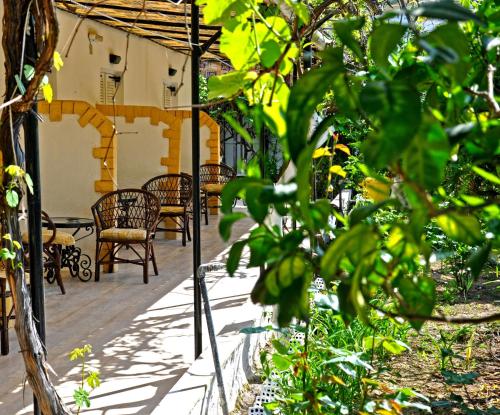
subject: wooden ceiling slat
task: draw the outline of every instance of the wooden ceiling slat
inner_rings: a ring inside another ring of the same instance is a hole
[[[184,3],[177,6],[171,3],[163,1],[157,1],[147,0],[145,4],[147,10],[155,11],[170,12],[176,14],[180,12],[184,14],[185,10]],[[125,7],[131,10],[142,10],[143,6],[143,0],[108,0],[100,6],[112,6]],[[99,3],[103,0],[78,0],[79,3],[91,6]],[[56,0],[57,3],[65,3],[70,4],[70,2],[62,0]],[[190,14],[190,7],[186,7],[186,10],[189,16]]]
[[[144,0],[108,0],[104,3],[99,4],[103,0],[76,0],[76,3],[68,0],[55,0],[56,6],[60,9],[77,15],[144,38],[166,47],[185,53],[189,52],[188,37],[186,26],[190,27],[190,1],[185,1],[188,3],[186,16],[184,3],[177,5],[164,1],[146,0],[146,10],[143,11]],[[203,24],[200,18],[200,43],[204,43],[214,35],[220,28],[219,26]],[[219,43],[215,42],[207,52],[207,57],[217,56]],[[96,6],[89,10],[94,4]]]
[[[129,23],[135,22],[147,24],[155,24],[161,26],[166,26],[185,27],[186,23],[184,17],[176,17],[165,15],[152,13],[139,15],[139,12],[110,12],[101,10],[97,7],[89,12],[86,8],[70,5],[66,3],[57,3],[59,8],[82,17],[94,17],[102,19],[106,17],[103,14],[117,19]],[[211,30],[214,32],[218,30],[220,26],[200,24],[200,30]],[[188,26],[190,26],[190,20],[188,20]]]
[[[182,35],[187,38],[186,27],[164,27],[153,24],[140,24],[135,26],[139,28],[150,33],[152,32],[161,34],[167,36],[177,36]],[[111,20],[99,20],[101,22],[123,30],[126,30],[131,27],[126,23],[122,23]],[[200,30],[200,38],[205,39],[209,39],[213,34],[218,32],[213,30]]]

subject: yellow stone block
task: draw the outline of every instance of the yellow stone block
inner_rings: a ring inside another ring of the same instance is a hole
[[[178,140],[180,139],[180,135],[178,130],[170,129],[167,129],[163,130],[163,137],[166,138],[173,140]]]
[[[100,126],[104,124],[107,119],[105,117],[102,113],[98,112],[97,111],[93,118],[90,120],[90,124],[96,128],[97,129],[99,129]]]
[[[103,158],[106,156],[107,148],[97,147],[98,148],[93,148],[92,153],[93,157],[102,159]],[[111,148],[108,152],[108,156],[110,156],[111,150]]]
[[[159,125],[160,119],[160,110],[157,108],[153,108],[150,113],[150,121],[152,125]]]
[[[113,137],[108,137],[102,136],[101,139],[101,147],[103,148],[112,147],[116,144],[115,142],[115,138]]]
[[[95,108],[89,106],[86,112],[79,118],[78,123],[79,123],[81,127],[85,127],[95,115],[97,113],[96,112]]]
[[[49,111],[49,104],[45,101],[43,101],[38,104],[38,110],[40,113],[47,114]]]
[[[77,114],[82,115],[89,109],[90,105],[87,103],[83,101],[75,101],[74,106],[74,113]]]
[[[99,126],[98,130],[102,137],[112,137],[115,132],[114,126],[112,122],[106,119],[104,123],[100,126]]]
[[[100,180],[95,182],[95,191],[101,193],[106,193],[115,190],[115,185],[113,181],[111,180]]]
[[[50,121],[56,122],[62,120],[62,105],[61,101],[54,101],[50,104],[49,113],[49,117]]]
[[[133,106],[125,106],[124,113],[126,123],[133,123],[135,119],[136,115],[135,107]]]
[[[103,167],[105,168],[101,168],[101,180],[107,181],[111,181],[116,178],[115,171],[115,169],[108,167]]]
[[[74,114],[74,101],[70,100],[64,100],[66,101],[62,101],[62,113],[65,114]]]

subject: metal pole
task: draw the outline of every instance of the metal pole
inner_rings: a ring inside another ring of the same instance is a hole
[[[199,102],[199,71],[201,51],[199,45],[199,7],[192,0],[191,5],[191,41],[193,46],[191,64],[192,106],[192,165],[193,187],[193,259],[194,293],[194,320],[195,358],[199,357],[202,351],[202,315],[200,287],[196,278],[198,269],[201,263],[200,222],[201,218],[200,199],[200,131],[199,108],[196,107]]]
[[[28,192],[28,214],[29,240],[30,285],[31,295],[32,309],[35,326],[39,335],[41,342],[45,347],[46,341],[45,316],[45,300],[43,274],[43,257],[42,234],[41,207],[40,165],[39,158],[39,140],[37,110],[36,102],[32,109],[27,115],[24,124],[25,156],[26,156],[26,171],[31,176],[33,183],[33,194]],[[30,33],[26,43],[25,62],[36,62],[37,54],[34,19],[30,18]],[[36,397],[33,395],[34,411],[34,415],[40,415],[41,413]]]
[[[35,325],[43,343],[45,343],[44,292],[43,276],[42,243],[42,234],[40,177],[39,154],[38,123],[37,117],[34,113],[30,112],[27,116],[25,124],[25,137],[26,169],[33,181],[33,194],[28,193],[28,226],[30,230],[29,235],[29,255],[30,267],[31,289],[33,315],[35,319]],[[33,108],[33,112],[37,111],[36,103]]]
[[[205,314],[213,358],[215,371],[219,392],[222,411],[223,415],[228,415],[229,413],[227,400],[220,361],[214,325],[209,301],[208,292],[206,285],[205,278],[206,273],[215,271],[225,269],[225,264],[221,263],[211,263],[209,264],[204,264],[200,266],[197,274],[198,276],[199,284],[203,298]]]

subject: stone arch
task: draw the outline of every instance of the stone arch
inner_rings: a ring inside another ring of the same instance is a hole
[[[168,126],[162,132],[162,136],[168,140],[168,155],[161,157],[160,164],[166,167],[167,173],[180,173],[181,134],[182,122],[184,119],[192,117],[192,112],[184,110],[163,110],[159,108],[150,106],[110,105],[103,105],[99,104],[95,107],[106,116],[117,116],[124,117],[126,123],[133,123],[136,118],[144,117],[149,118],[152,125],[159,125],[160,122]],[[206,143],[209,150],[210,157],[204,162],[209,163],[218,163],[220,160],[220,129],[218,124],[206,112],[200,112],[200,126],[207,126],[210,132],[210,136]]]
[[[117,176],[117,158],[116,131],[112,122],[99,110],[85,101],[65,100],[55,100],[50,103],[46,102],[40,102],[38,108],[40,113],[49,114],[49,120],[53,122],[58,122],[62,120],[63,115],[79,115],[78,123],[83,128],[90,124],[98,131],[101,137],[100,146],[93,148],[93,157],[101,160],[101,165],[100,180],[95,181],[94,186],[96,192],[103,194],[111,191],[116,190]]]

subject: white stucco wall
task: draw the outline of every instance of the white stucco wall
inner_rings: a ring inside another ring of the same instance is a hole
[[[137,118],[133,124],[125,123],[123,118],[117,118],[116,126],[119,133],[117,137],[118,149],[118,175],[117,180],[120,188],[137,187],[141,187],[148,179],[158,175],[166,173],[165,167],[160,164],[161,158],[166,156],[168,148],[168,140],[162,137],[162,131],[165,125],[155,126],[151,125],[148,118]]]

